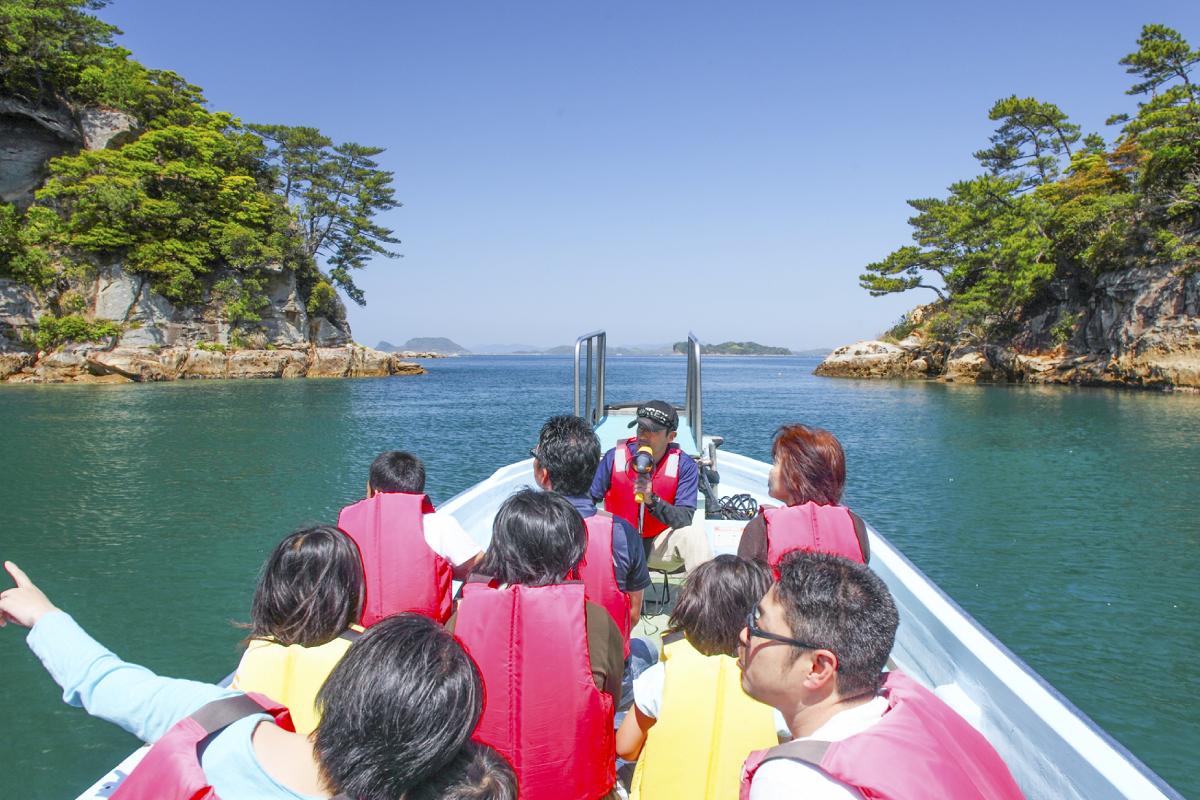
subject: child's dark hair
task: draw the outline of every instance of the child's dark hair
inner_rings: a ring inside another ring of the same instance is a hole
[[[423,494],[425,489],[426,475],[425,468],[421,460],[413,454],[402,451],[387,451],[377,456],[370,467],[369,482],[372,489],[377,492]]]
[[[489,746],[469,740],[453,760],[438,774],[405,795],[404,800],[517,800],[517,779],[513,768],[501,754]]]
[[[515,492],[501,506],[494,520],[492,539],[477,572],[497,579],[500,583],[542,586],[561,582],[578,564],[586,551],[587,537],[584,521],[569,501],[555,492],[542,492],[527,488]]]
[[[338,528],[331,526],[316,526],[297,530],[285,537],[275,548],[264,564],[253,599],[251,611],[250,638],[270,640],[285,645],[315,646],[331,641],[358,619],[364,579],[359,553],[352,540]]]
[[[683,585],[670,617],[666,633],[682,632],[695,649],[705,655],[735,655],[739,637],[747,616],[771,587],[771,575],[762,564],[733,555],[723,554],[699,566],[690,573]]]

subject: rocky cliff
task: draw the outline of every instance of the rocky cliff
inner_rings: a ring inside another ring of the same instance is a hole
[[[211,289],[223,280],[241,280],[234,273],[214,273],[202,301],[193,306],[177,305],[153,290],[148,279],[127,273],[120,263],[97,264],[84,275],[66,271],[51,285],[37,290],[12,280],[0,278],[0,382],[144,381],[201,378],[334,377],[413,374],[425,372],[420,366],[354,343],[339,302],[334,313],[319,316],[309,315],[293,271],[266,266],[266,304],[253,324],[231,325],[223,314],[223,304]],[[119,145],[134,133],[134,118],[111,109],[36,108],[0,97],[0,200],[25,208],[45,178],[48,160],[64,154]],[[59,319],[68,313],[91,325],[110,322],[100,340],[39,347],[37,334],[43,320]]]
[[[1182,275],[1177,264],[1104,272],[1091,286],[1059,281],[1051,286],[1048,299],[1025,316],[1016,335],[1004,343],[940,342],[918,332],[899,342],[865,341],[835,349],[818,367],[815,374],[841,377],[934,378],[947,381],[1056,383],[1087,385],[1115,385],[1154,388],[1200,388],[1200,272]],[[915,321],[921,322],[922,310],[917,310]]]

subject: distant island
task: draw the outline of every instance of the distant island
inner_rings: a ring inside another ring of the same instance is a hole
[[[701,354],[709,355],[791,355],[792,351],[788,348],[763,345],[756,342],[742,342],[729,341],[718,344],[701,344]],[[674,352],[684,355],[687,351],[687,342],[676,342],[673,347]]]
[[[471,354],[469,350],[449,339],[444,337],[413,337],[400,346],[396,346],[386,341],[380,341],[375,349],[384,352],[420,353],[433,353],[441,355],[460,355]]]

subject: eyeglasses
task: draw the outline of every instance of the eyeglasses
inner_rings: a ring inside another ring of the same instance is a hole
[[[536,459],[540,458],[536,448],[531,448],[529,452],[532,457]]]
[[[765,631],[756,626],[757,613],[757,609],[752,609],[748,614],[745,622],[747,630],[751,637],[756,637],[788,644],[805,650],[828,649],[816,644],[804,642]]]

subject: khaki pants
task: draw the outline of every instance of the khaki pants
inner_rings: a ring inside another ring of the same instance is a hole
[[[643,545],[647,547],[647,566],[657,569],[665,568],[669,570],[683,563],[686,576],[699,565],[713,558],[713,554],[703,525],[692,525],[681,528],[665,530],[651,540],[643,540]]]

